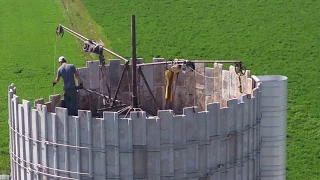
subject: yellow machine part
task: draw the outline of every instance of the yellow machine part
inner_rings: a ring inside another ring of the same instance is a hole
[[[171,70],[166,70],[165,72],[166,84],[165,99],[168,101],[172,101],[173,99],[173,94],[172,87],[173,83],[176,79],[177,78],[177,74],[175,73]]]

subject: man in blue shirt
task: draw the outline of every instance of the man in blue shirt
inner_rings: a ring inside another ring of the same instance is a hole
[[[74,75],[77,79],[78,83],[82,88],[82,83],[79,75],[74,65],[72,64],[67,64],[66,59],[63,55],[59,59],[60,67],[59,67],[57,72],[57,76],[53,82],[53,87],[60,79],[60,77],[62,77],[64,81],[64,88],[63,86],[64,92],[64,100],[65,106],[68,110],[68,114],[70,115],[74,115],[74,116],[78,115],[78,105],[77,88],[75,84],[74,77]]]

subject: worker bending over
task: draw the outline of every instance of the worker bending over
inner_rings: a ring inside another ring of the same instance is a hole
[[[78,101],[77,90],[77,86],[75,85],[74,76],[77,78],[78,83],[82,88],[82,83],[79,75],[74,65],[72,64],[67,64],[66,59],[63,55],[59,59],[60,66],[57,71],[57,75],[54,81],[53,82],[53,87],[60,79],[60,77],[62,77],[64,81],[64,88],[63,86],[64,94],[64,107],[68,109],[68,114],[71,115],[77,116],[78,114]]]

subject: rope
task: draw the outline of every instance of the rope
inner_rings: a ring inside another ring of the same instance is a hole
[[[57,45],[57,37],[56,35],[55,46],[55,50],[53,62],[54,66],[54,70],[53,75],[54,73],[54,79],[56,76],[56,67],[55,63],[56,65],[55,61],[56,57]],[[56,90],[54,85],[54,95],[56,93],[55,90]]]

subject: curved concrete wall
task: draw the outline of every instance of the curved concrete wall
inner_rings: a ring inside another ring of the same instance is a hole
[[[104,112],[103,118],[94,118],[89,110],[79,110],[79,116],[68,116],[65,108],[55,107],[55,112],[48,112],[48,107],[52,108],[52,102],[46,105],[38,104],[33,109],[28,101],[23,99],[21,105],[13,85],[9,86],[8,98],[10,135],[11,173],[13,179],[25,180],[38,179],[92,179],[96,180],[115,179],[208,179],[216,180],[235,179],[260,179],[260,97],[260,90],[258,86],[252,91],[252,95],[242,95],[242,102],[238,103],[238,99],[227,100],[227,107],[221,107],[219,102],[206,104],[206,111],[201,111],[196,107],[183,108],[183,115],[174,115],[172,110],[160,110],[157,117],[147,117],[145,112],[132,112],[129,118],[119,118],[116,112]]]
[[[261,180],[281,180],[286,179],[286,142],[287,108],[287,77],[278,75],[267,75],[265,76],[257,76],[257,80],[260,85],[261,91],[261,138],[262,145],[261,152]]]

